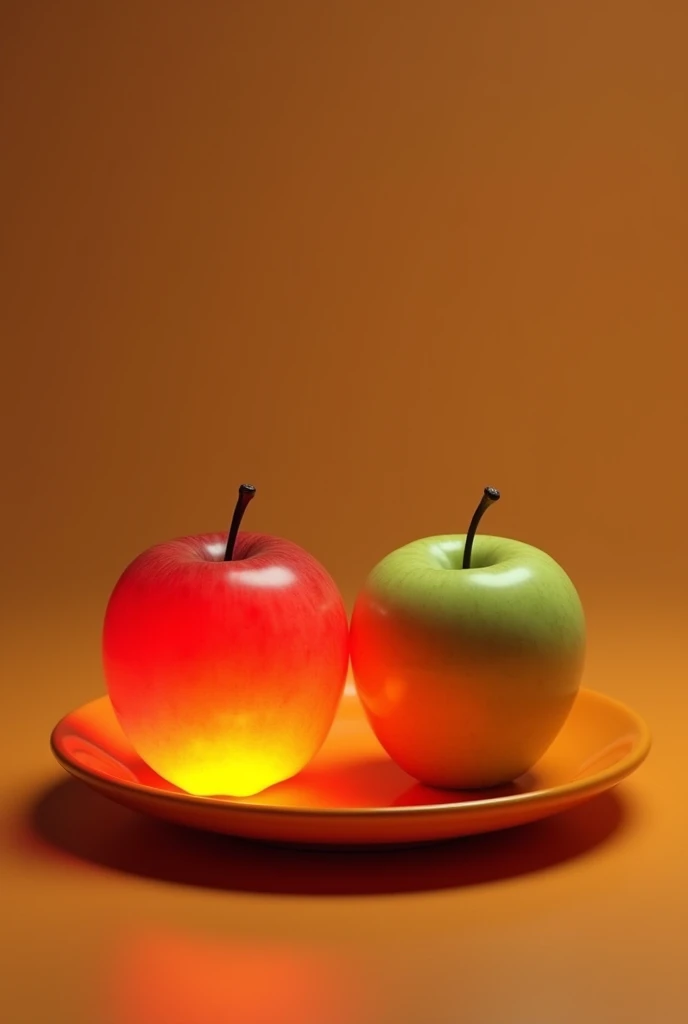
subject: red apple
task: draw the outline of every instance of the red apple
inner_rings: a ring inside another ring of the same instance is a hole
[[[344,687],[348,663],[348,621],[340,593],[326,569],[306,551],[291,541],[255,533],[237,534],[239,511],[229,535],[217,533],[185,537],[157,545],[139,555],[120,576],[108,604],[103,629],[103,663],[107,687],[117,719],[140,757],[163,778],[191,794],[247,797],[298,773],[314,757],[331,728]]]

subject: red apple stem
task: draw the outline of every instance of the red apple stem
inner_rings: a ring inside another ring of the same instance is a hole
[[[232,561],[237,537],[242,519],[248,505],[256,493],[256,489],[253,485],[241,484],[239,488],[239,493],[237,502],[234,511],[228,536],[226,548],[223,561]]]
[[[497,489],[490,487],[486,487],[480,502],[473,515],[466,537],[463,556],[463,569],[471,568],[471,559],[474,537],[479,523],[485,511],[495,502],[500,499],[500,493]]]

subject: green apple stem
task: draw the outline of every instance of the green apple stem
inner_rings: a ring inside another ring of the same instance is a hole
[[[495,502],[500,499],[500,493],[497,489],[490,487],[486,487],[480,502],[474,513],[467,533],[463,556],[463,569],[471,568],[471,557],[474,538],[478,525],[485,511]]]
[[[243,516],[248,505],[256,493],[256,489],[253,485],[241,484],[239,488],[239,493],[230,528],[223,561],[231,561],[233,558],[234,549],[238,533]]]

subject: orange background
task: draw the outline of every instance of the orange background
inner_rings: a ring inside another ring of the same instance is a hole
[[[686,921],[685,718],[686,439],[688,6],[680,2],[512,3],[179,0],[107,3],[4,0],[0,14],[2,535],[1,588],[6,902],[0,968],[10,1024],[69,1021],[73,1024],[177,1023],[142,982],[170,958],[181,986],[206,964],[198,1021],[216,1024],[242,977],[254,978],[264,1004],[232,1003],[239,1024],[372,1022],[681,1020],[688,1012],[679,950]],[[239,481],[258,485],[249,527],[292,537],[324,560],[350,605],[371,564],[397,545],[424,534],[464,530],[485,483],[504,492],[484,528],[543,546],[570,571],[588,611],[591,643],[585,684],[629,702],[649,720],[656,741],[649,762],[615,795],[558,821],[431,851],[348,860],[263,851],[248,863],[243,849],[194,836],[176,853],[173,837],[65,781],[51,760],[46,739],[57,716],[103,691],[98,640],[105,601],[120,571],[143,547],[171,536],[227,527]],[[264,1002],[293,976],[293,1001]],[[231,987],[218,963],[238,965]],[[322,1017],[324,991],[339,1009]]]

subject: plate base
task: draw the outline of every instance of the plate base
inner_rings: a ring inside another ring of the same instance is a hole
[[[248,799],[193,797],[163,780],[138,758],[118,724],[108,697],[101,697],[66,715],[55,727],[50,740],[53,753],[65,769],[107,797],[137,811],[189,827],[289,845],[350,847],[376,845],[405,846],[522,825],[568,809],[619,783],[642,763],[650,749],[650,734],[641,717],[621,703],[591,690],[582,689],[559,736],[533,770],[506,786],[470,792],[431,789],[416,782],[388,758],[371,731],[353,687],[348,684],[330,735],[316,758],[298,776]]]

